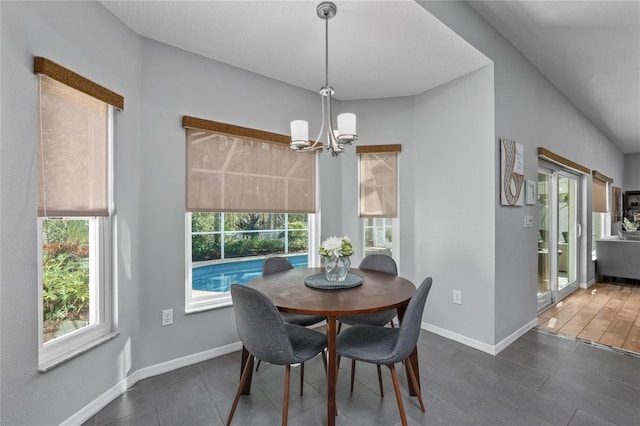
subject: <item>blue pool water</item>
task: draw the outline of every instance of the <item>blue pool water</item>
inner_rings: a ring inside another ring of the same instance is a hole
[[[243,260],[235,262],[228,262],[198,267],[192,269],[192,289],[196,290],[216,292],[228,292],[231,284],[236,283],[241,284],[245,284],[252,279],[261,275],[263,259],[256,259],[254,260]],[[295,268],[306,268],[308,264],[308,254],[286,256]]]

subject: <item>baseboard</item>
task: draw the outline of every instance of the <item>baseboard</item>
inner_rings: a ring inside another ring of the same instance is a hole
[[[81,425],[140,380],[151,377],[214,358],[243,349],[241,342],[236,342],[231,344],[164,362],[137,370],[128,375],[115,385],[76,413],[60,424],[63,426],[70,426]]]
[[[538,319],[535,318],[495,345],[491,345],[468,337],[434,325],[429,323],[423,322],[421,327],[426,330],[476,349],[495,356],[504,349],[528,331],[538,325]]]
[[[529,322],[504,339],[499,342],[494,346],[495,350],[495,356],[499,353],[520,337],[526,333],[530,330],[538,326],[538,321],[539,323],[537,316]]]
[[[586,283],[580,283],[579,287],[584,289],[588,289],[591,286],[597,282],[595,278],[592,278],[591,280]]]

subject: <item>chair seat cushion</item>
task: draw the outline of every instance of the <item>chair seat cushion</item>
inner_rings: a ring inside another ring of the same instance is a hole
[[[357,360],[378,364],[389,364],[401,361],[401,359],[395,359],[395,351],[400,329],[375,326],[358,325],[348,327],[337,336],[336,347],[337,355]]]
[[[368,314],[354,315],[350,316],[338,317],[337,320],[343,323],[353,325],[364,325],[383,326],[390,322],[396,315],[396,309],[382,311]]]
[[[297,358],[291,363],[305,362],[314,357],[326,348],[327,344],[327,336],[324,334],[307,328],[302,326],[287,323],[285,324],[287,332],[291,341],[294,353]]]
[[[304,326],[308,326],[316,324],[325,320],[327,317],[319,316],[308,315],[289,313],[281,313],[282,319],[283,317],[284,322]]]

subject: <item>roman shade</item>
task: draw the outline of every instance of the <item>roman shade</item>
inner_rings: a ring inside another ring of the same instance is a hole
[[[38,172],[38,217],[66,216],[109,216],[109,175],[108,104],[59,82],[41,73],[39,77],[39,129],[37,150]]]
[[[607,197],[607,185],[613,183],[613,179],[609,178],[595,170],[592,173],[592,188],[593,210],[594,213],[605,213],[609,211],[609,205]]]
[[[289,148],[289,138],[283,135],[185,116],[182,123],[186,130],[186,211],[191,212],[252,212],[275,213],[315,213],[316,207],[315,200],[316,158],[315,154],[295,152]]]
[[[360,156],[360,218],[375,217],[393,218],[397,217],[397,197],[398,175],[397,157],[402,145],[372,145],[370,146],[357,146],[356,151]]]

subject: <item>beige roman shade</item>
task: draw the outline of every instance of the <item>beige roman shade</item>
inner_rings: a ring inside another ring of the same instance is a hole
[[[622,189],[619,187],[612,186],[611,191],[612,196],[611,197],[611,217],[612,223],[622,220],[623,211],[622,204]]]
[[[39,140],[37,152],[38,170],[38,215],[42,217],[63,216],[107,216],[109,212],[108,195],[109,182],[108,167],[109,163],[108,124],[108,104],[59,82],[41,73],[39,77]]]
[[[401,145],[374,145],[370,146],[357,146],[356,151],[360,156],[360,217],[376,217],[393,218],[397,217],[397,209],[398,166],[397,161],[398,154],[401,150]]]
[[[592,173],[592,185],[593,213],[605,213],[609,211],[609,205],[607,201],[607,185],[613,183],[613,179],[609,178],[595,170]]]
[[[289,148],[289,138],[282,135],[184,116],[183,125],[186,129],[186,210],[190,212],[253,212],[276,213],[316,213],[315,198],[316,158],[315,154],[295,152]]]

